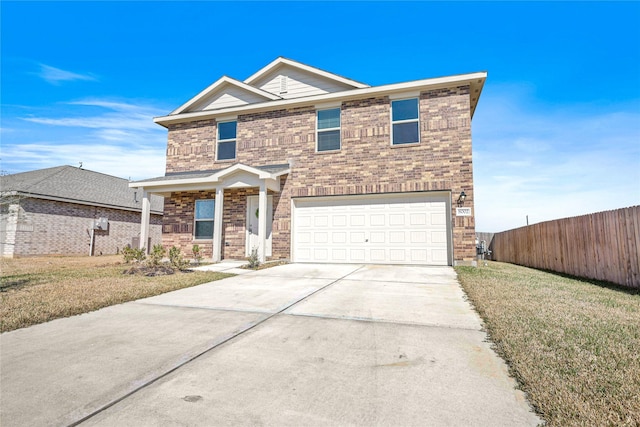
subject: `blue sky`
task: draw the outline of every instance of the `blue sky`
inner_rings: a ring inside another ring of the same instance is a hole
[[[68,164],[127,178],[141,179],[164,174],[165,129],[153,123],[151,117],[168,114],[224,74],[243,80],[280,55],[373,85],[487,70],[489,75],[472,124],[473,135],[476,223],[478,231],[500,231],[524,225],[528,214],[530,223],[640,204],[640,3],[404,2],[23,2],[1,1],[1,166],[4,174]]]

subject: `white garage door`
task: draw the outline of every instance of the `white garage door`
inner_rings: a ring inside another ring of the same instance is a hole
[[[449,259],[447,194],[430,195],[409,195],[390,195],[351,197],[336,197],[295,199],[293,213],[293,261],[298,262],[419,264],[424,265],[450,265]]]

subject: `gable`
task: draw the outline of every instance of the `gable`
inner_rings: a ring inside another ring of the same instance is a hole
[[[288,65],[278,67],[251,84],[260,89],[278,95],[283,98],[287,99],[338,92],[353,89],[353,86],[315,74],[310,73]]]
[[[228,85],[214,93],[209,95],[204,99],[190,107],[186,112],[211,110],[246,105],[265,101],[268,100],[263,97],[234,86]]]
[[[236,107],[273,100],[282,99],[278,96],[264,91],[229,77],[224,76],[218,80],[187,102],[171,113],[172,115],[191,112],[214,110],[225,108]]]

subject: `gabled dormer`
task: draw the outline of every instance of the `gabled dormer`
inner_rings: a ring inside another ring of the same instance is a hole
[[[215,110],[246,105],[281,99],[283,98],[227,76],[223,76],[190,100],[171,113],[171,115],[201,111]]]
[[[313,67],[283,57],[279,57],[244,81],[244,83],[279,96],[285,99],[289,99],[330,93],[369,87],[368,85]]]

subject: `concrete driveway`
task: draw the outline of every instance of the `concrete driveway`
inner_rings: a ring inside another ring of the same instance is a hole
[[[76,425],[122,426],[281,425],[523,426],[539,424],[503,363],[490,348],[478,317],[465,300],[452,268],[432,267],[290,264],[254,272],[0,335],[1,401],[1,426]]]

